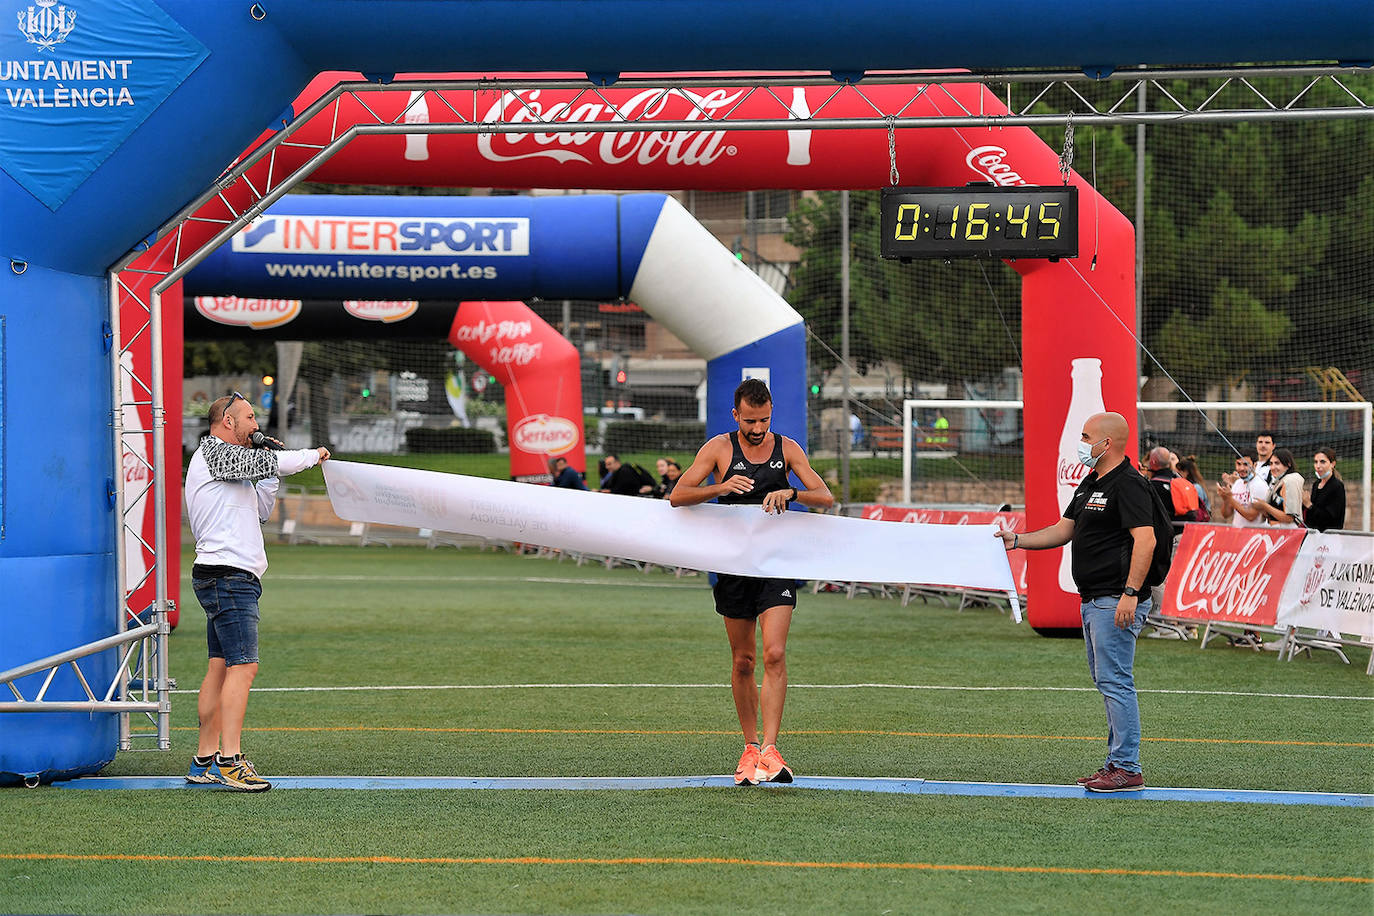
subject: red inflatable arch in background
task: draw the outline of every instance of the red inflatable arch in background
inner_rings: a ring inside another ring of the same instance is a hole
[[[548,480],[548,459],[563,455],[575,470],[586,472],[586,464],[579,354],[575,347],[522,301],[462,302],[455,315],[448,340],[506,387],[507,430],[512,479],[543,482]]]
[[[347,183],[528,188],[702,189],[874,189],[890,184],[887,136],[881,131],[742,131],[549,134],[534,131],[513,135],[364,136],[355,140],[311,175],[314,180]],[[1127,417],[1135,443],[1134,231],[1129,221],[1074,172],[1068,179],[1080,188],[1080,258],[1013,263],[1023,279],[1022,333],[1027,515],[1030,529],[1053,523],[1060,513],[1059,473],[1071,478],[1079,468],[1071,453],[1061,456],[1076,358],[1100,361],[1102,403]],[[1028,128],[933,128],[897,131],[897,164],[902,184],[938,186],[989,180],[1000,185],[1060,183],[1058,156]],[[698,89],[695,100],[663,94],[652,116],[675,120],[701,117],[696,106],[711,106],[735,119],[776,114],[779,104],[819,119],[873,116],[873,108],[850,89],[795,87],[739,99],[739,89]],[[509,93],[490,91],[426,93],[425,118],[437,122],[484,116],[495,107],[509,119],[516,110],[531,118],[610,120],[614,116],[592,96],[570,110],[556,107],[575,98],[576,90],[526,92],[517,108]],[[1030,555],[1028,618],[1035,628],[1079,627],[1078,600],[1058,584],[1059,550]],[[1003,115],[1007,108],[980,84],[935,84],[904,108],[904,116]],[[313,154],[312,144],[327,142],[332,125],[376,121],[358,102],[346,96],[294,134],[295,145],[277,149],[275,175],[292,169]],[[368,95],[367,104],[380,118],[399,120],[414,97],[402,83]],[[609,88],[599,92],[618,105],[651,105],[659,90]],[[359,75],[333,73],[320,75],[294,104],[298,112],[341,79],[357,79]],[[174,371],[181,363],[181,340],[169,325],[165,358]],[[866,87],[869,97],[911,98],[911,86]],[[213,223],[191,223],[181,241],[182,247],[211,235]],[[168,372],[167,403],[179,403],[180,372]],[[196,215],[214,220],[231,216],[217,199]],[[164,298],[168,317],[180,314],[180,288]],[[168,530],[180,525],[178,500],[168,499]],[[266,184],[266,159],[248,173],[256,187]],[[168,480],[181,461],[178,448],[168,445]],[[138,275],[126,270],[124,282],[139,283]],[[168,443],[180,441],[169,421]],[[158,247],[134,268],[159,256]]]

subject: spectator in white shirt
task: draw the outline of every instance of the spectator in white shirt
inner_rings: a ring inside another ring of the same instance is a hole
[[[252,403],[237,392],[212,402],[208,417],[210,429],[189,462],[185,486],[189,523],[197,546],[191,584],[207,616],[208,667],[198,698],[199,734],[197,754],[193,757],[187,779],[189,783],[223,785],[239,791],[260,792],[272,788],[241,752],[241,734],[249,692],[258,667],[257,633],[262,576],[268,565],[260,526],[267,521],[275,505],[279,475],[294,474],[331,457],[326,448],[286,450],[281,443],[260,435]]]
[[[1269,486],[1259,478],[1256,472],[1257,450],[1250,448],[1241,450],[1235,461],[1235,474],[1223,474],[1222,481],[1217,486],[1217,505],[1219,517],[1223,520],[1230,519],[1232,525],[1238,527],[1258,527],[1266,525],[1266,518],[1255,503],[1268,499]]]

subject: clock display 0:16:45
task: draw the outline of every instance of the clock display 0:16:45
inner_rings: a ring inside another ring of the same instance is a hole
[[[1077,190],[1073,185],[1000,187],[973,185],[957,188],[883,188],[880,200],[880,254],[886,258],[1021,258],[1052,259],[1077,256],[1079,237]]]
[[[898,206],[894,241],[915,241],[924,233],[937,240],[983,241],[992,238],[1010,240],[1060,240],[1063,204],[1057,202],[996,204],[979,202],[965,205],[949,204],[923,208],[920,203],[903,203]]]

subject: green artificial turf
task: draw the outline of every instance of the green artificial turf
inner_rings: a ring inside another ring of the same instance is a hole
[[[691,789],[642,792],[277,790],[258,797],[209,790],[80,792],[43,788],[0,792],[0,910],[11,912],[971,912],[1004,911],[1127,912],[1366,912],[1374,903],[1374,813],[1371,809],[1094,799],[965,798],[778,789]],[[728,688],[729,648],[703,579],[453,549],[272,546],[262,605],[262,666],[249,707],[244,747],[264,775],[636,776],[730,773],[741,746]],[[998,612],[807,592],[803,593],[788,642],[790,689],[780,748],[799,774],[1064,783],[1099,766],[1105,746],[1103,705],[1088,680],[1080,641],[1042,638]],[[1149,784],[1374,793],[1374,731],[1364,649],[1346,666],[1329,654],[1278,664],[1272,654],[1146,638],[1137,651],[1137,683],[1142,693],[1143,760]],[[195,694],[174,695],[172,752],[122,752],[104,774],[181,774],[195,743]],[[204,618],[184,581],[181,624],[172,636],[171,672],[192,692],[204,671]],[[266,688],[418,686],[423,690],[277,691]],[[1021,686],[1030,690],[911,689]]]

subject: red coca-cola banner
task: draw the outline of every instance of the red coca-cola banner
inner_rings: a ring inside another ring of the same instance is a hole
[[[586,472],[579,356],[574,346],[521,301],[503,302],[466,302],[459,305],[448,340],[506,387],[507,426],[512,479],[533,482],[549,482],[548,458],[563,455],[577,471]]]
[[[869,97],[907,116],[938,114],[941,101],[956,108],[976,98],[982,87],[942,86],[916,98],[916,86],[865,86],[862,94],[851,86],[777,87],[771,93],[745,87],[586,89],[518,88],[518,76],[511,88],[414,92],[402,88],[367,93],[366,108],[354,96],[345,96],[296,134],[297,142],[327,144],[333,125],[372,122],[529,124],[531,131],[517,133],[360,136],[312,173],[316,181],[351,181],[364,172],[372,183],[452,185],[456,174],[472,183],[500,187],[614,187],[620,189],[702,188],[721,189],[794,188],[815,189],[881,187],[891,183],[888,138],[879,132],[847,131],[652,130],[653,122],[798,118],[837,119],[873,116]],[[1005,185],[1025,183],[1006,160],[1006,144],[983,143],[950,151],[975,177]],[[929,160],[932,143],[958,143],[953,136],[906,128],[897,132],[897,167],[914,175]],[[640,120],[647,123],[645,131],[555,133],[537,130],[540,123],[557,125]],[[299,111],[343,79],[359,79],[357,74],[321,73],[294,103]]]
[[[983,525],[992,524],[1003,530],[1022,532],[1027,530],[1025,512],[1001,512],[970,510],[954,510],[898,507],[879,504],[866,504],[862,511],[862,517],[868,519],[923,524]],[[1027,559],[1026,552],[1017,550],[1009,553],[1008,558],[1019,595],[1028,595]]]
[[[1166,582],[1163,613],[1172,617],[1263,626],[1275,626],[1285,582],[1293,566],[1306,533],[1305,529],[1247,528],[1213,525],[1188,525],[1185,530],[1175,554]]]

